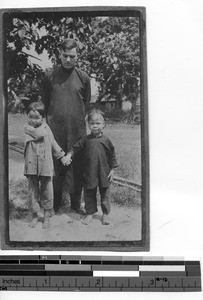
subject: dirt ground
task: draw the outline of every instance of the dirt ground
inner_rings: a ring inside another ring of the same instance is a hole
[[[29,219],[19,220],[16,219],[10,220],[9,232],[11,241],[126,241],[136,241],[141,239],[141,229],[140,225],[141,215],[141,210],[132,209],[113,206],[110,217],[111,225],[102,225],[101,220],[101,212],[99,211],[93,217],[92,222],[88,225],[84,225],[82,222],[83,217],[77,214],[71,212],[54,215],[51,219],[51,227],[47,229],[42,229],[42,222],[38,222],[36,228],[29,228],[28,223]]]
[[[35,229],[28,227],[29,217],[28,215],[25,219],[12,219],[9,223],[9,232],[11,241],[137,241],[141,239],[141,209],[133,207],[128,207],[124,206],[120,207],[112,205],[112,210],[110,216],[111,225],[102,225],[101,220],[101,216],[102,214],[100,208],[93,218],[92,222],[88,225],[84,225],[82,222],[83,216],[74,213],[67,210],[55,215],[51,219],[51,227],[47,229],[42,229],[42,223],[40,219]],[[9,151],[9,179],[14,178],[15,179],[25,178],[23,175],[23,155],[14,151]]]

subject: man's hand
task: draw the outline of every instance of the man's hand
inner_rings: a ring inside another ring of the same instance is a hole
[[[64,166],[66,166],[70,165],[72,161],[71,156],[71,154],[67,154],[66,156],[62,157],[61,161]]]
[[[109,180],[109,182],[112,182],[114,175],[114,169],[112,169],[109,174],[108,176]]]

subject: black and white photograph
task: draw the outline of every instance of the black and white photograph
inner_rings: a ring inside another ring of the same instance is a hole
[[[17,249],[78,250],[149,251],[149,172],[147,78],[146,24],[145,9],[141,7],[102,7],[70,8],[50,8],[7,10],[1,11],[3,45],[2,50],[3,97],[4,149],[4,196],[1,213],[3,221],[1,249]]]

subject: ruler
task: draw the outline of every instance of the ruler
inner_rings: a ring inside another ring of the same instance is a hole
[[[37,256],[39,255],[9,256],[0,256],[0,291],[89,291],[104,292],[116,291],[131,292],[135,291],[174,292],[188,292],[201,291],[201,277],[200,262],[195,260],[194,261],[184,260],[184,258],[179,259],[163,257],[111,256],[74,256],[60,255]]]

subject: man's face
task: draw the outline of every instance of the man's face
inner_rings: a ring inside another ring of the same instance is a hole
[[[61,50],[60,57],[62,65],[65,69],[70,69],[74,67],[76,63],[77,57],[77,52],[76,48],[72,48],[71,50]]]

